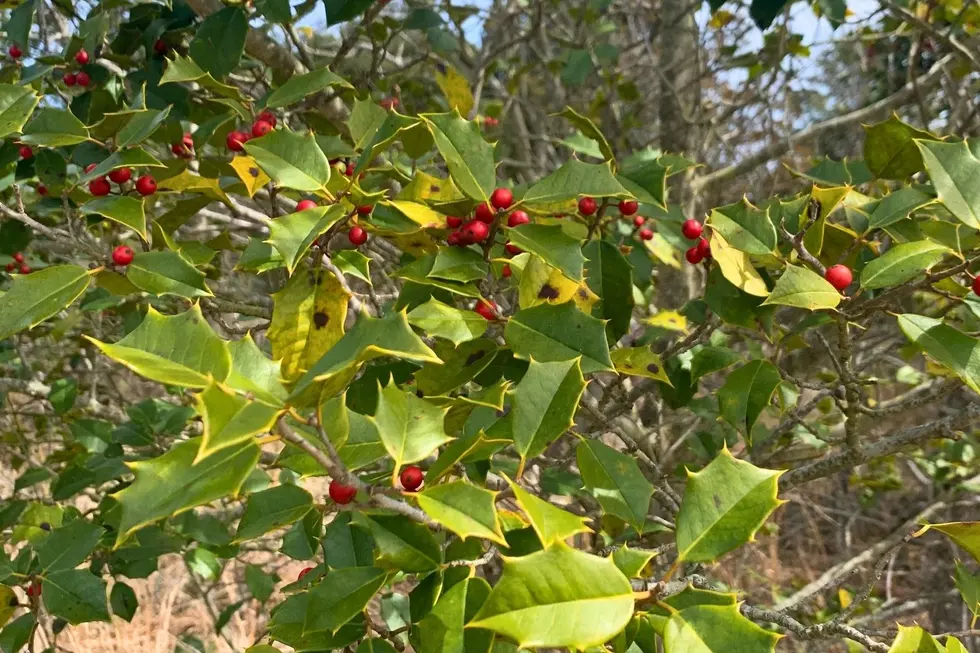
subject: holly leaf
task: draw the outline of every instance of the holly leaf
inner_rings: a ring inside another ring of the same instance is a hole
[[[487,320],[473,311],[463,311],[443,303],[434,298],[430,298],[427,302],[418,306],[407,314],[408,323],[421,329],[430,336],[447,339],[457,345],[478,338],[487,330],[488,324]]]
[[[704,346],[696,351],[691,361],[690,370],[692,383],[709,374],[728,368],[741,360],[741,356],[732,350],[725,347]]]
[[[42,574],[48,574],[54,572],[73,569],[85,561],[98,544],[104,531],[102,527],[82,518],[78,518],[66,525],[52,531],[37,552]]]
[[[127,584],[117,579],[113,585],[109,599],[112,614],[121,618],[131,623],[139,604],[135,591]]]
[[[0,138],[5,138],[12,134],[20,133],[29,118],[40,101],[41,97],[30,87],[8,84],[0,84]]]
[[[362,14],[373,4],[374,0],[323,0],[327,19],[327,25],[331,26],[351,20]]]
[[[167,120],[171,107],[167,106],[164,110],[148,110],[136,112],[115,135],[116,148],[130,147],[140,143],[153,135],[162,124]]]
[[[892,644],[889,653],[946,653],[946,649],[930,634],[924,630],[919,626],[906,626],[898,625],[899,632]]]
[[[195,395],[196,408],[203,421],[203,433],[200,450],[195,460],[196,464],[221,449],[252,440],[254,436],[268,432],[281,414],[281,410],[260,401],[255,401],[237,394],[232,390],[217,382],[212,382],[201,392]]]
[[[630,578],[639,577],[652,558],[656,556],[658,552],[647,550],[631,549],[626,544],[612,552],[610,557],[623,574]]]
[[[521,310],[508,320],[505,330],[505,339],[517,357],[528,360],[532,358],[540,362],[566,361],[581,356],[581,370],[585,374],[601,371],[614,371],[606,338],[604,322],[579,311],[572,302],[559,305],[545,304]]]
[[[526,206],[544,209],[558,205],[566,204],[581,197],[633,199],[633,195],[616,179],[609,162],[598,164],[589,164],[576,159],[570,159],[554,172],[537,182],[528,189],[521,201]]]
[[[621,631],[632,617],[633,597],[629,581],[608,558],[599,558],[557,543],[550,548],[522,557],[504,559],[503,574],[483,606],[467,627],[488,629],[516,641],[521,648],[555,648],[564,647],[582,649],[603,644]]]
[[[936,140],[929,132],[918,130],[903,122],[894,113],[887,121],[864,127],[866,133],[863,156],[872,173],[879,178],[901,180],[923,170],[923,159],[915,140]]]
[[[393,476],[397,476],[402,465],[417,462],[427,457],[438,447],[451,439],[446,433],[444,427],[445,416],[448,409],[437,407],[411,393],[401,390],[392,380],[386,385],[382,386],[379,381],[379,393],[378,404],[373,420],[377,426],[383,443],[394,462]]]
[[[252,157],[239,155],[234,157],[230,164],[245,187],[249,197],[252,198],[258,191],[266,186],[271,180],[269,176],[261,170],[257,163]]]
[[[770,404],[772,396],[782,379],[777,368],[767,360],[753,360],[731,373],[726,380],[724,386],[718,390],[719,410],[722,418],[750,440],[752,428],[762,413]]]
[[[724,277],[734,286],[751,295],[766,297],[769,293],[766,283],[753,265],[748,253],[730,246],[720,231],[716,231],[713,235],[711,242],[711,255],[718,264]]]
[[[201,68],[216,78],[224,77],[237,68],[244,50],[248,29],[248,19],[244,10],[239,7],[226,7],[206,17],[197,29],[189,47],[189,55]]]
[[[237,542],[253,539],[271,531],[297,522],[313,509],[313,497],[304,489],[295,485],[286,484],[277,486],[250,495],[245,511],[239,523],[235,538]]]
[[[787,265],[783,273],[779,278],[763,305],[784,305],[811,310],[832,309],[839,305],[842,295],[827,281],[822,277],[809,269],[797,266]]]
[[[495,341],[483,338],[465,342],[455,347],[448,346],[444,343],[436,343],[435,348],[436,353],[442,360],[441,364],[428,363],[415,373],[416,388],[426,396],[443,395],[472,380],[491,364],[497,348]]]
[[[585,386],[580,363],[582,359],[577,357],[571,360],[541,363],[531,357],[528,370],[512,392],[512,409],[509,417],[516,450],[524,461],[540,454],[555,440],[573,426],[573,419]]]
[[[607,321],[606,331],[610,341],[617,342],[628,330],[635,301],[633,295],[632,267],[618,247],[605,240],[590,240],[583,249],[589,263],[586,270],[586,278],[588,285],[601,299],[597,313],[593,310],[593,314]]]
[[[142,238],[144,242],[149,242],[146,227],[146,221],[144,209],[144,200],[126,196],[107,196],[94,198],[82,205],[78,210],[84,214],[93,214],[100,215],[132,229]]]
[[[916,538],[931,530],[937,531],[943,534],[972,556],[976,561],[980,563],[980,522],[947,522],[949,523],[928,524],[915,533]]]
[[[563,117],[578,129],[583,134],[597,143],[600,152],[605,160],[610,160],[615,158],[612,148],[605,137],[592,120],[587,117],[582,115],[570,106],[566,106],[561,112],[552,115]]]
[[[876,289],[899,285],[922,275],[952,251],[940,243],[924,240],[895,245],[878,258],[868,263],[861,272],[860,285],[867,289]]]
[[[921,153],[925,168],[936,191],[939,201],[959,220],[972,229],[980,229],[980,187],[975,183],[980,171],[980,161],[964,140],[952,143],[927,140],[915,140]]]
[[[955,564],[955,571],[954,578],[956,586],[968,608],[973,614],[975,619],[980,612],[980,576],[973,575],[964,565],[957,561]]]
[[[465,120],[455,108],[452,112],[436,114],[421,114],[420,118],[425,122],[434,139],[436,146],[446,163],[451,177],[457,186],[467,197],[480,202],[487,201],[495,186],[494,147],[485,140],[479,127],[475,122]]]
[[[225,341],[215,334],[201,313],[199,305],[195,304],[189,311],[173,316],[163,316],[152,307],[148,307],[146,316],[139,326],[116,344],[104,343],[88,336],[84,336],[98,347],[103,353],[142,376],[161,383],[194,388],[204,388],[213,380],[222,381],[227,378],[232,363]]]
[[[582,478],[587,489],[596,497],[605,513],[614,515],[634,526],[638,532],[643,533],[654,487],[641,472],[635,459],[595,440],[582,440],[577,446],[577,459]]]
[[[486,601],[492,590],[486,580],[476,577],[471,577],[458,582],[445,592],[418,625],[420,648],[428,653],[489,653],[493,644],[493,634],[486,630],[466,627]]]
[[[495,506],[497,493],[473,485],[464,481],[457,481],[430,487],[417,495],[419,507],[435,521],[462,538],[475,537],[485,539],[507,546]]]
[[[599,299],[584,281],[575,282],[564,275],[562,271],[550,265],[537,256],[529,254],[522,254],[526,263],[521,270],[518,259],[509,259],[510,270],[518,272],[520,279],[518,290],[520,308],[528,308],[545,303],[562,304],[572,300],[583,313],[591,314],[594,306]]]
[[[527,223],[506,231],[510,242],[522,249],[539,257],[554,268],[560,269],[565,276],[574,281],[579,282],[583,281],[583,270],[586,259],[582,252],[581,241],[566,234],[561,226]]]
[[[586,519],[561,509],[542,499],[526,491],[519,485],[505,475],[506,480],[514,493],[516,501],[527,517],[543,547],[548,548],[554,543],[561,542],[574,535],[581,533],[591,533],[592,529],[587,524]]]
[[[190,299],[201,297],[208,297],[213,295],[205,281],[205,275],[179,254],[171,251],[150,251],[137,253],[134,259],[127,269],[127,279],[139,289],[156,296],[173,295]]]
[[[283,406],[288,394],[283,386],[280,370],[280,361],[272,361],[260,350],[249,333],[240,340],[228,342],[227,346],[231,359],[231,367],[225,382],[226,386],[244,394],[248,394],[271,406]]]
[[[955,373],[975,392],[980,393],[980,340],[964,333],[946,324],[942,320],[915,314],[902,314],[898,316],[898,325],[907,338],[926,354]]]
[[[664,382],[668,385],[672,385],[659,356],[648,347],[622,347],[611,352],[610,356],[618,373],[652,379]]]
[[[45,606],[52,615],[63,619],[73,625],[96,621],[110,621],[106,595],[107,586],[103,579],[86,570],[63,569],[47,574],[42,581],[42,594]]]
[[[721,653],[736,650],[740,653],[772,653],[781,636],[764,629],[742,616],[737,605],[693,605],[677,610],[672,610],[663,632],[664,653]]]
[[[410,521],[407,517],[363,511],[358,511],[354,517],[354,523],[369,532],[374,539],[379,556],[379,561],[407,573],[423,573],[436,570],[442,562],[442,554],[439,544],[427,526]]]
[[[870,204],[860,206],[861,210],[869,213],[868,220],[868,226],[864,233],[868,233],[876,229],[884,228],[906,218],[914,211],[937,200],[911,186],[905,186]]]
[[[345,88],[353,89],[352,85],[341,77],[330,71],[326,66],[307,73],[291,77],[271,94],[266,103],[267,108],[272,109],[292,105],[308,96],[333,86],[338,86]]]
[[[744,197],[740,202],[713,209],[706,223],[714,231],[721,234],[732,248],[752,255],[767,255],[773,252],[777,244],[777,236],[775,227],[768,214],[768,209],[758,209]]]
[[[89,132],[83,123],[69,111],[61,109],[49,108],[41,108],[26,126],[20,139],[24,144],[48,147],[61,147],[79,144],[89,140]]]
[[[279,186],[301,191],[312,192],[324,189],[330,180],[331,170],[328,160],[319,147],[313,133],[298,134],[287,129],[277,129],[260,138],[250,140],[245,143],[245,149],[263,171]]]
[[[676,536],[679,560],[691,562],[710,562],[752,540],[754,535],[773,511],[785,501],[777,499],[778,479],[783,472],[758,468],[748,462],[735,459],[725,446],[716,458],[699,472],[688,472],[688,481],[676,522]]]
[[[17,275],[13,277],[13,282],[5,294],[0,297],[0,341],[20,331],[33,328],[72,304],[88,287],[93,277],[91,272],[75,265],[47,266],[28,275]]]
[[[374,595],[384,584],[387,574],[384,570],[376,567],[349,567],[329,572],[326,577],[311,588],[303,630],[309,632],[328,631],[334,634],[344,625],[365,609]]]
[[[167,454],[147,460],[128,462],[135,476],[133,483],[113,496],[120,506],[121,516],[116,545],[117,549],[136,531],[149,524],[230,495],[235,496],[260,459],[261,450],[251,441],[220,450],[197,465],[194,464],[201,442],[195,438],[174,445]]]
[[[279,251],[290,275],[304,260],[309,249],[318,238],[345,216],[345,208],[338,203],[328,206],[319,206],[290,214],[273,220],[269,224],[269,237],[267,241]]]
[[[441,247],[436,253],[431,270],[427,273],[427,277],[462,283],[481,280],[487,276],[489,268],[482,255],[472,249],[455,247]],[[441,226],[443,221],[440,215],[439,226]]]

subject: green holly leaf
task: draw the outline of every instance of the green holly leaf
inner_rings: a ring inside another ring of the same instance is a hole
[[[577,460],[581,475],[586,487],[598,500],[604,512],[614,515],[634,526],[638,532],[643,532],[654,488],[642,473],[633,457],[618,451],[596,440],[582,440],[577,446]]]
[[[572,301],[558,305],[544,304],[519,311],[509,319],[505,328],[505,339],[517,357],[528,360],[532,358],[540,362],[566,361],[581,356],[581,370],[585,374],[601,371],[614,371],[606,338],[604,322],[579,311]]]
[[[388,120],[389,114],[372,99],[355,99],[347,125],[349,131],[356,150],[366,150],[372,147],[372,141]]]
[[[931,530],[937,531],[943,534],[971,555],[976,561],[980,563],[980,522],[947,522],[949,523],[929,524],[925,526],[914,535],[918,537]]]
[[[576,159],[570,159],[555,171],[530,187],[520,202],[526,206],[544,209],[565,204],[584,196],[599,198],[618,198],[633,199],[632,194],[623,187],[616,178],[609,162],[598,164],[585,163]]]
[[[313,509],[313,497],[304,489],[295,485],[286,484],[273,487],[250,495],[245,511],[238,526],[235,538],[238,542],[256,538],[268,532],[297,522]]]
[[[403,391],[392,380],[383,387],[379,382],[379,393],[378,404],[374,417],[381,439],[394,462],[393,476],[397,476],[402,465],[417,462],[427,457],[438,447],[451,439],[446,433],[444,427],[445,416],[448,409],[437,407],[419,398],[413,393]]]
[[[175,251],[151,251],[137,253],[133,261],[127,268],[127,279],[141,290],[154,295],[173,295],[190,299],[198,297],[213,296],[205,281],[205,275]]]
[[[841,294],[831,284],[818,274],[806,268],[791,265],[787,265],[783,273],[779,278],[763,305],[786,305],[811,310],[828,309],[835,308],[841,302]]]
[[[222,449],[252,440],[254,436],[268,432],[281,414],[281,410],[260,401],[252,400],[238,394],[218,382],[213,382],[195,396],[196,408],[203,421],[203,435],[201,439],[201,447],[196,459],[195,464]]]
[[[396,649],[384,639],[375,638],[363,639],[355,653],[397,653]],[[279,653],[277,648],[274,653]],[[267,653],[273,653],[272,651]]]
[[[480,337],[488,328],[487,320],[473,311],[463,311],[443,303],[434,298],[430,298],[427,302],[418,306],[408,313],[407,318],[410,324],[421,329],[430,336],[447,339],[457,345]]]
[[[512,409],[509,417],[516,450],[524,461],[539,455],[555,440],[573,426],[575,413],[585,387],[585,383],[578,357],[571,360],[542,363],[532,357],[527,372],[512,392]]]
[[[293,380],[313,365],[344,337],[344,323],[347,313],[349,294],[345,291],[336,277],[321,268],[304,269],[291,276],[282,289],[272,295],[274,310],[267,337],[271,344],[273,358],[280,362],[283,378]]]
[[[27,645],[28,641],[35,632],[35,618],[33,613],[27,612],[9,624],[0,631],[0,649],[5,653],[16,653],[21,650]]]
[[[737,605],[693,605],[679,610],[673,610],[665,626],[663,636],[665,653],[730,653],[736,651],[740,653],[772,653],[781,636],[764,629],[742,616]]]
[[[975,183],[980,171],[980,161],[970,149],[965,141],[951,143],[926,140],[915,140],[922,155],[926,170],[938,196],[939,201],[959,220],[972,229],[980,229],[980,187]]]
[[[465,195],[473,200],[481,202],[487,201],[495,186],[494,147],[485,140],[479,126],[474,122],[465,120],[455,108],[452,112],[436,114],[423,114],[419,116],[425,123],[434,138],[435,144],[446,163],[451,177],[457,186]]]
[[[777,368],[767,360],[753,360],[731,373],[726,380],[724,386],[718,390],[719,410],[722,418],[734,427],[747,438],[751,437],[752,428],[762,413],[770,404],[772,396],[782,379]]]
[[[778,478],[784,472],[761,469],[745,461],[735,459],[726,447],[715,459],[699,472],[688,472],[688,481],[676,523],[676,535],[679,560],[691,562],[710,562],[752,540],[755,533],[774,510],[784,502],[777,498]]]
[[[919,626],[913,626],[911,627],[898,625],[899,632],[891,646],[888,653],[946,653],[946,649],[931,635]]]
[[[506,480],[514,493],[516,500],[526,516],[542,545],[547,548],[553,544],[564,541],[568,538],[579,533],[589,533],[593,530],[588,526],[586,519],[561,509],[542,499],[526,491],[505,475]]]
[[[288,271],[291,275],[305,258],[307,252],[316,240],[330,228],[345,216],[345,208],[337,203],[329,206],[320,206],[290,214],[273,220],[269,224],[269,237],[267,242],[277,249],[285,262]]]
[[[624,575],[630,578],[639,577],[648,564],[657,554],[655,551],[632,549],[624,545],[611,553],[611,558],[616,565]]]
[[[973,614],[975,619],[980,613],[980,576],[973,575],[964,565],[957,561],[955,565],[955,571],[954,578],[956,586],[968,608]]]
[[[479,460],[486,460],[493,454],[511,444],[512,440],[508,437],[504,437],[497,434],[490,436],[481,430],[471,435],[461,437],[448,444],[432,466],[426,472],[426,484],[431,486],[454,469],[458,463]]]
[[[506,231],[510,242],[522,249],[538,256],[552,267],[560,269],[566,277],[577,282],[582,282],[585,260],[580,241],[566,234],[561,226],[529,223]]]
[[[41,97],[30,87],[7,84],[0,84],[0,138],[5,138],[12,134],[20,133],[29,118],[40,101]]]
[[[754,255],[767,255],[774,251],[778,241],[775,227],[768,214],[768,209],[758,209],[744,198],[733,204],[713,209],[706,223],[715,231],[721,234],[733,248]]]
[[[61,147],[79,144],[89,140],[88,128],[68,110],[49,108],[42,108],[34,116],[24,129],[20,140],[27,144],[48,147]]]
[[[250,140],[244,145],[247,153],[254,158],[259,167],[279,186],[307,192],[319,191],[325,188],[330,179],[331,169],[328,160],[319,147],[313,133],[299,134],[284,128],[273,131],[263,137]]]
[[[92,273],[79,266],[69,265],[63,265],[43,268],[28,275],[16,275],[6,293],[0,296],[0,341],[20,331],[33,328],[72,304],[88,287],[92,279]]]
[[[331,255],[332,262],[344,273],[355,277],[363,281],[369,285],[373,285],[370,273],[370,265],[371,259],[355,249],[349,249],[336,252]]]
[[[894,114],[886,121],[865,127],[866,134],[863,157],[872,173],[879,178],[901,180],[923,170],[923,158],[916,144],[916,140],[936,140],[930,133],[916,129],[902,121]]]
[[[403,516],[364,511],[358,511],[354,517],[354,524],[367,530],[374,539],[380,562],[407,573],[425,573],[438,569],[442,562],[442,554],[439,544],[427,526],[416,523]]]
[[[272,361],[257,347],[249,332],[244,338],[226,343],[231,359],[231,367],[224,384],[244,394],[250,394],[260,401],[273,406],[283,406],[289,393],[284,388],[280,371],[281,361]]]
[[[189,47],[189,54],[196,63],[215,78],[224,77],[237,68],[244,50],[248,29],[248,19],[244,10],[239,7],[226,7],[206,17],[197,29]]]
[[[106,175],[113,170],[125,167],[165,167],[161,162],[141,148],[135,148],[115,152],[103,160],[91,171],[83,173],[79,179],[79,185],[85,184],[94,179]]]
[[[27,51],[30,44],[30,35],[37,7],[35,0],[28,0],[25,2],[17,3],[17,6],[11,11],[3,27],[7,35],[9,41],[21,47],[22,50]]]
[[[270,95],[265,106],[271,109],[292,105],[306,97],[330,87],[335,86],[352,89],[352,85],[341,77],[330,71],[326,66],[308,73],[292,77]]]
[[[610,160],[615,158],[612,148],[605,137],[592,120],[587,117],[582,115],[570,106],[566,106],[561,112],[552,115],[563,117],[576,127],[583,134],[597,143],[600,152],[605,160]]]
[[[331,26],[351,20],[362,14],[373,4],[374,0],[323,0],[327,19],[327,25]]]
[[[377,155],[389,147],[400,137],[404,138],[405,134],[410,132],[423,133],[426,137],[427,142],[422,150],[426,155],[431,148],[433,143],[430,133],[421,121],[413,117],[405,116],[393,111],[387,111],[372,102],[373,108],[365,110],[366,124],[374,129],[363,134],[358,143],[362,148],[361,154],[355,162],[354,174],[358,175],[368,167]]]
[[[428,653],[489,653],[493,644],[493,634],[489,631],[467,626],[486,601],[491,592],[489,584],[483,578],[471,577],[459,582],[441,596],[438,601],[418,625],[420,648]]]
[[[690,371],[692,383],[709,374],[726,369],[742,360],[741,356],[736,352],[726,347],[705,346],[696,350],[691,361]]]
[[[167,120],[171,106],[161,110],[147,110],[134,113],[130,119],[114,134],[116,147],[120,148],[129,147],[136,145],[153,135],[162,124]]]
[[[549,548],[523,557],[504,559],[503,574],[478,613],[466,628],[485,628],[516,641],[521,648],[554,648],[565,647],[580,649],[603,644],[621,631],[629,621],[634,607],[632,590],[629,582],[609,558],[600,558],[572,549],[560,542]]]
[[[38,550],[38,560],[43,574],[49,574],[55,572],[74,569],[88,558],[99,542],[104,531],[101,526],[92,523],[82,518],[78,518],[64,526],[53,530],[42,546]]]
[[[46,609],[54,616],[59,617],[74,625],[96,621],[110,621],[106,593],[107,587],[105,581],[86,570],[63,569],[46,575],[42,581],[42,595]]]
[[[421,257],[397,270],[392,276],[423,285],[437,288],[467,297],[476,298],[483,297],[477,284],[471,282],[463,283],[443,280],[436,277],[429,276],[434,266],[436,257],[432,254]]]
[[[97,214],[130,228],[140,235],[144,242],[149,242],[146,227],[146,219],[144,209],[144,200],[126,196],[108,196],[94,198],[81,206],[78,210],[84,214]]]
[[[228,376],[231,364],[231,358],[225,343],[212,329],[201,313],[199,305],[195,304],[189,311],[173,316],[160,315],[152,306],[148,307],[146,316],[138,327],[117,343],[109,344],[85,336],[105,354],[140,375],[160,383],[195,388],[204,388],[213,380],[222,381]]]
[[[980,393],[980,340],[945,324],[942,320],[915,314],[902,314],[898,316],[898,325],[907,338],[922,351],[957,374],[974,392]]]
[[[592,240],[585,245],[584,253],[589,263],[586,270],[586,280],[589,288],[602,299],[592,314],[607,321],[606,331],[610,341],[617,342],[628,330],[635,301],[633,296],[632,267],[617,246],[605,240]]]
[[[260,458],[261,450],[252,441],[223,449],[195,466],[194,462],[201,444],[199,439],[195,438],[174,445],[166,454],[155,458],[128,463],[136,477],[133,483],[113,496],[120,506],[121,516],[116,546],[122,545],[135,531],[149,524],[230,495],[236,495]]]
[[[434,520],[462,538],[475,537],[487,539],[502,545],[506,546],[495,504],[497,493],[473,485],[464,481],[457,481],[430,487],[417,495],[419,507]]]
[[[936,201],[936,198],[928,196],[912,186],[906,186],[891,192],[881,199],[859,207],[868,214],[868,226],[865,233],[878,229],[884,228],[906,218],[914,211]]]
[[[431,269],[426,276],[432,278],[463,283],[485,279],[489,271],[489,267],[481,254],[472,249],[455,247],[441,247],[437,252]]]
[[[112,614],[121,618],[131,623],[139,604],[135,591],[127,584],[117,579],[113,585],[109,600]]]
[[[306,632],[328,631],[334,634],[344,625],[365,609],[372,598],[385,582],[387,574],[384,570],[374,567],[348,567],[329,572],[326,577],[311,588],[304,626]]]
[[[941,244],[926,240],[912,242],[899,244],[891,248],[880,257],[868,263],[861,272],[860,285],[867,289],[878,289],[902,284],[924,274],[952,251]]]
[[[352,527],[352,512],[341,512],[327,525],[323,541],[324,560],[329,567],[333,569],[362,566],[370,566],[373,559],[373,541],[368,532],[363,529]]]

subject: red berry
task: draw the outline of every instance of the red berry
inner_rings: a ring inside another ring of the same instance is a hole
[[[27,595],[30,597],[37,597],[41,595],[42,591],[42,586],[39,580],[33,580],[26,590]]]
[[[513,202],[513,194],[511,190],[507,188],[498,188],[493,191],[490,200],[490,202],[493,207],[499,210],[505,210],[511,206]]]
[[[697,264],[701,262],[703,258],[699,251],[697,246],[691,246],[686,252],[685,256],[687,261],[691,264]]]
[[[448,227],[454,229],[458,228],[463,222],[462,218],[455,216],[446,216],[446,222]]]
[[[297,203],[296,210],[298,212],[306,210],[317,207],[317,203],[313,200],[305,199]]]
[[[73,87],[76,83],[76,75],[72,73],[68,73],[64,75],[63,80],[64,84],[68,87]]]
[[[704,259],[711,259],[711,250],[709,241],[704,238],[700,238],[697,244],[698,251]]]
[[[653,239],[654,233],[650,228],[644,228],[639,231],[639,237],[643,240],[648,241]]]
[[[345,170],[345,176],[350,177],[354,176],[355,167],[354,163],[348,163]]]
[[[471,220],[462,227],[462,235],[470,242],[481,242],[486,239],[489,234],[489,228],[486,223],[479,220]]]
[[[110,180],[118,184],[122,184],[130,180],[132,176],[132,170],[128,167],[113,169],[108,175]]]
[[[488,128],[494,128],[499,125],[499,121],[497,118],[490,116],[484,117],[484,126]]]
[[[103,176],[101,176],[91,181],[90,180],[88,187],[91,194],[95,196],[107,196],[111,191],[111,187],[109,181]]]
[[[263,120],[259,120],[253,124],[252,129],[252,135],[255,137],[261,137],[269,133],[274,128],[271,124]]]
[[[512,276],[512,272],[511,268],[508,264],[504,264],[503,268],[502,269],[502,275],[504,278],[508,278]]]
[[[495,212],[488,204],[482,203],[476,207],[475,214],[476,219],[486,224],[491,224],[495,217]]]
[[[6,271],[9,273],[14,271],[17,267],[15,263],[11,262],[10,262],[6,264]]]
[[[23,54],[21,49],[16,45],[12,45],[9,49],[9,53],[10,57],[16,60],[20,58]]]
[[[686,239],[692,240],[696,240],[701,237],[703,230],[703,226],[699,221],[692,219],[688,219],[683,222],[681,230]]]
[[[240,131],[231,131],[226,138],[226,146],[231,150],[237,152],[243,151],[243,144],[249,140],[248,135]]]
[[[298,581],[303,579],[306,575],[313,571],[315,569],[312,567],[307,567],[300,571],[298,575],[296,580]]]
[[[363,216],[370,215],[373,210],[373,205],[363,205],[357,207],[357,211],[358,215]]]
[[[342,505],[350,503],[355,497],[357,493],[357,487],[346,485],[336,480],[331,482],[328,488],[328,493],[331,499],[335,502]]]
[[[846,266],[838,264],[826,269],[825,278],[833,287],[839,291],[845,290],[853,281],[853,276],[851,270]]]
[[[86,65],[89,61],[89,55],[84,48],[78,51],[75,56],[75,61],[80,65]]]
[[[380,106],[386,110],[390,110],[395,107],[399,106],[399,102],[398,98],[393,97],[389,98],[384,98],[379,102]]]
[[[277,119],[274,113],[268,110],[264,110],[266,111],[261,112],[257,118],[257,121],[263,121],[269,123],[273,127],[275,127],[277,123]]]
[[[368,238],[367,232],[359,226],[353,226],[348,233],[349,240],[354,246],[359,246],[365,243]]]
[[[638,202],[633,200],[621,200],[618,205],[619,210],[622,215],[626,216],[630,216],[635,214],[638,210]]]
[[[524,251],[517,246],[511,243],[507,243],[505,246],[505,249],[510,255],[515,256],[521,253]]]
[[[154,42],[153,49],[156,54],[162,55],[166,53],[169,48],[166,42],[161,39],[159,39]]]
[[[139,194],[145,196],[153,195],[157,189],[157,184],[154,178],[150,175],[143,175],[137,179],[135,187]]]
[[[980,276],[973,278],[972,289],[975,294],[980,295]]]
[[[26,263],[20,265],[19,270],[20,274],[25,275],[29,274],[32,272],[32,268],[28,265]]]
[[[189,149],[182,142],[172,144],[171,149],[172,153],[178,156],[184,157],[190,155]]]
[[[451,246],[458,246],[464,244],[461,239],[461,234],[457,231],[452,231],[447,238],[447,244]]]
[[[516,227],[523,224],[529,223],[530,219],[527,213],[520,210],[518,210],[511,213],[508,217],[507,223],[509,227]]]
[[[579,200],[578,205],[579,213],[583,216],[591,216],[597,211],[597,203],[592,197],[584,197]]]
[[[21,264],[25,262],[25,258],[22,252],[15,252],[12,258],[17,264]]]
[[[192,150],[194,147],[193,136],[189,133],[184,133],[182,140],[182,142],[187,148]]]
[[[487,320],[492,320],[496,319],[496,306],[484,299],[480,299],[473,310]]]
[[[90,77],[88,73],[82,71],[76,74],[76,81],[79,86],[84,87],[88,87],[90,83]]]
[[[642,216],[636,216],[633,218],[633,222],[634,226],[638,228],[644,225],[646,219]]]
[[[19,154],[22,159],[28,160],[34,157],[33,152],[30,146],[26,145],[22,145],[19,149]]]
[[[115,264],[122,266],[127,266],[134,260],[134,252],[129,246],[123,245],[119,245],[112,251],[112,259]]]
[[[89,163],[85,168],[85,172],[86,174],[90,173],[97,167],[97,163]]]
[[[48,190],[44,184],[39,183],[36,188],[36,192],[42,197],[47,195],[48,194]]]
[[[420,467],[413,465],[405,467],[401,472],[400,477],[401,486],[407,491],[413,492],[419,488],[423,482],[424,475]]]

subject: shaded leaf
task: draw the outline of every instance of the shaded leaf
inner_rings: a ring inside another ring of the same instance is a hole
[[[519,311],[508,320],[505,330],[505,338],[518,358],[533,359],[542,362],[567,361],[581,355],[581,371],[586,374],[598,371],[613,371],[606,339],[604,323],[578,310],[572,302],[559,305],[546,304]]]
[[[506,546],[495,504],[497,493],[462,481],[450,483],[437,485],[428,488],[417,495],[419,507],[435,521],[455,533],[462,538],[475,537],[489,540]]]
[[[0,341],[20,331],[32,328],[66,308],[86,290],[92,279],[90,272],[81,267],[70,265],[63,265],[43,268],[28,275],[15,276],[13,282],[5,294],[0,297]]]
[[[734,427],[748,439],[750,439],[752,428],[764,410],[770,405],[771,397],[782,380],[777,368],[767,360],[753,360],[728,375],[724,385],[717,393],[720,413],[723,419]]]
[[[634,526],[639,532],[643,532],[654,488],[641,472],[635,459],[595,440],[583,440],[577,446],[577,459],[582,478],[587,488],[597,499],[605,512],[616,516]]]

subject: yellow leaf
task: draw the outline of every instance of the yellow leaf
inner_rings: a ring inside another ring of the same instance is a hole
[[[649,325],[669,330],[677,331],[687,333],[687,318],[675,311],[662,311],[646,319],[645,322]]]
[[[446,98],[450,109],[457,108],[462,116],[467,116],[474,106],[474,98],[467,79],[451,66],[444,66],[446,73],[436,73],[436,82]]]
[[[844,609],[848,608],[852,601],[852,596],[850,592],[843,588],[838,588],[838,598],[841,608]]]
[[[421,230],[417,232],[408,234],[398,234],[388,237],[389,240],[404,252],[409,253],[416,257],[420,257],[428,253],[434,252],[438,249],[438,245],[429,234]]]
[[[521,308],[529,308],[543,303],[561,304],[573,299],[578,308],[587,314],[591,313],[592,308],[599,298],[584,282],[577,283],[567,278],[556,268],[552,267],[536,256],[531,255],[520,272],[519,301]]]
[[[644,245],[647,251],[653,255],[659,261],[664,264],[677,269],[681,269],[681,265],[680,252],[658,233],[654,233],[654,238],[648,241],[644,241]]]
[[[161,181],[158,186],[161,190],[171,190],[183,192],[196,192],[221,201],[230,206],[231,202],[227,195],[221,188],[218,179],[202,177],[185,170],[177,175]]]
[[[660,357],[647,347],[634,347],[632,348],[622,348],[610,352],[610,357],[617,372],[624,374],[658,380],[673,386],[664,370]]]
[[[465,197],[450,179],[442,179],[417,170],[411,182],[398,194],[397,199],[411,201],[451,202],[462,199]]]
[[[712,236],[711,243],[712,256],[719,265],[723,275],[732,284],[749,294],[762,297],[768,296],[769,292],[764,281],[761,276],[752,264],[748,254],[730,246],[719,231],[715,231]]]
[[[15,592],[9,587],[5,585],[0,585],[0,627],[6,624],[15,611],[17,603],[17,598]]]
[[[250,198],[252,198],[259,189],[269,183],[270,179],[258,166],[253,158],[248,156],[237,156],[232,160],[231,165],[245,186]]]
[[[390,206],[423,228],[445,228],[445,216],[423,204],[415,202],[394,200],[384,203]]]

